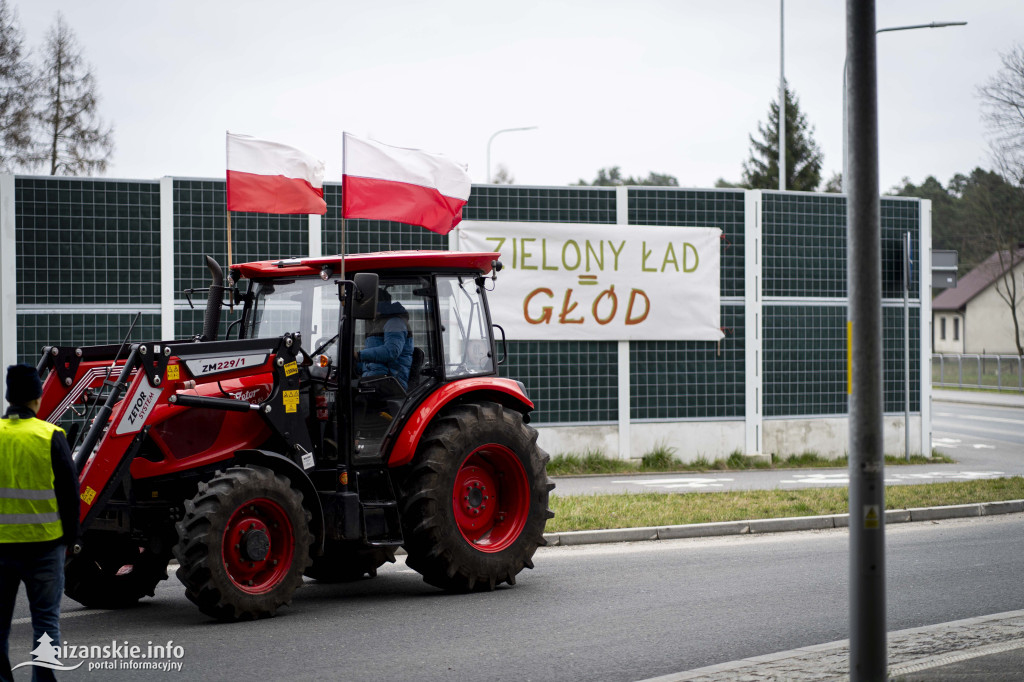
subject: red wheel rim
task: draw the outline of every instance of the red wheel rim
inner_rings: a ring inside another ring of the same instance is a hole
[[[478,447],[464,460],[457,474],[453,491],[453,504],[455,521],[463,537],[478,550],[491,553],[500,551],[508,547],[518,538],[526,523],[529,512],[530,493],[525,469],[514,452],[502,445],[491,444]]]
[[[222,551],[223,564],[230,579],[243,593],[258,594],[268,592],[278,585],[290,568],[294,553],[293,529],[289,517],[281,505],[270,499],[258,498],[249,501],[235,510],[227,525],[223,536]]]

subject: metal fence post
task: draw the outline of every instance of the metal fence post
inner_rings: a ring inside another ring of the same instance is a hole
[[[16,295],[17,283],[16,274],[16,231],[15,180],[13,175],[0,174],[0,371],[4,371],[6,367],[17,362],[17,318]]]
[[[630,353],[630,341],[620,340],[617,345],[618,369],[618,414],[619,458],[625,460],[631,458],[632,454],[631,441],[631,397],[630,374],[631,370]],[[627,225],[629,221],[628,205],[629,189],[624,186],[618,186],[616,190],[616,223],[620,225]]]
[[[746,190],[745,194],[744,253],[744,270],[745,380],[744,384],[745,396],[745,450],[748,455],[763,454],[763,289],[761,243],[762,245],[762,195],[760,190]]]
[[[174,215],[173,178],[167,176],[160,178],[160,284],[161,338],[165,340],[175,340],[175,329],[174,244]]]

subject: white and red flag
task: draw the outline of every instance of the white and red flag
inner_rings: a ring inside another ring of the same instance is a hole
[[[449,233],[462,219],[462,209],[467,202],[471,191],[471,181],[464,167],[444,156],[413,149],[400,148],[362,139],[344,132],[344,155],[342,217],[394,221],[417,225],[441,234]]]
[[[323,197],[324,163],[315,158],[289,146],[248,136],[227,133],[227,210],[234,211],[285,214],[326,214],[326,203]]]

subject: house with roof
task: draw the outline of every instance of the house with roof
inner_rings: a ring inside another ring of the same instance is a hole
[[[1009,251],[996,252],[960,279],[955,288],[947,289],[932,300],[932,347],[935,354],[986,354],[1016,355],[1020,352],[1014,334],[1021,334],[1020,340],[1024,345],[1024,244],[1014,251],[1012,262]],[[1016,330],[1010,306],[1006,299],[1008,295],[1015,303],[1020,330]]]

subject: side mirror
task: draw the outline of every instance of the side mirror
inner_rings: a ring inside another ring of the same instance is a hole
[[[352,314],[353,318],[367,320],[372,319],[376,316],[379,276],[375,273],[367,273],[359,272],[352,277],[354,285]]]

